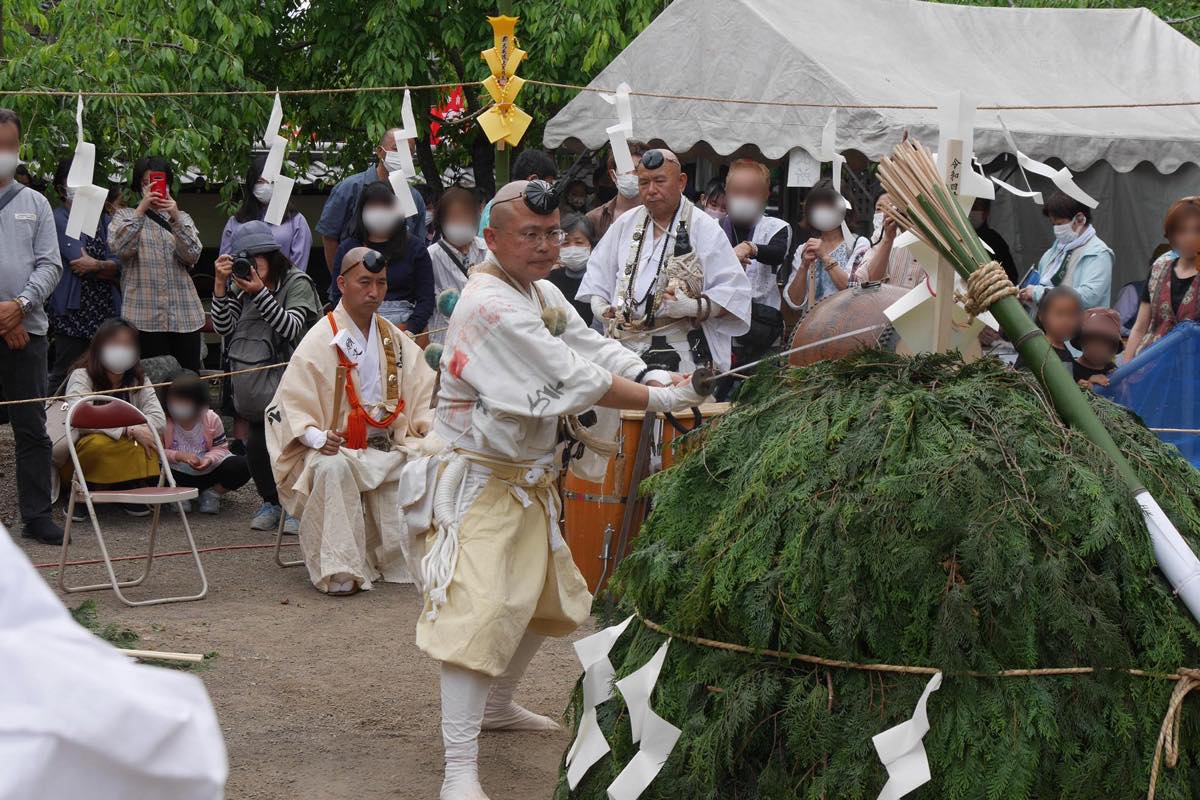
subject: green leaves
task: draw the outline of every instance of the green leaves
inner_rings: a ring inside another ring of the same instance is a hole
[[[1141,513],[1109,459],[1081,435],[1047,414],[1049,402],[1032,379],[987,360],[964,366],[955,356],[902,357],[873,351],[848,360],[762,374],[744,388],[744,403],[703,433],[703,447],[651,481],[655,509],[613,583],[621,604],[681,634],[851,661],[940,667],[947,678],[928,706],[933,729],[925,740],[934,778],[920,796],[999,800],[1141,796],[1172,683],[1119,672],[1129,666],[1164,672],[1200,664],[1200,631],[1156,571]],[[830,670],[674,642],[659,683],[654,709],[686,732],[647,795],[656,798],[876,798],[886,776],[870,744],[871,736],[909,717],[928,676]],[[1192,545],[1200,546],[1200,474],[1120,407],[1094,399],[1094,410]],[[1200,779],[1200,712],[1185,710],[1180,766],[1160,773],[1159,797],[1186,798]],[[575,792],[577,800],[596,800],[633,752],[619,700],[600,716],[615,752]],[[640,667],[663,638],[639,626],[612,653],[620,676]],[[1111,669],[1087,676],[978,678],[963,673],[1055,666],[1092,666]]]

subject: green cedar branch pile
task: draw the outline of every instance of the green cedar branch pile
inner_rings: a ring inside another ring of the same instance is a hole
[[[955,673],[1075,666],[1172,672],[1180,666],[1200,666],[1200,632],[1157,571],[1142,514],[1109,459],[1082,435],[1064,426],[1035,380],[989,359],[965,366],[955,355],[905,357],[871,351],[846,360],[763,374],[746,385],[741,405],[705,433],[703,445],[650,483],[656,503],[632,554],[616,573],[614,620],[634,611],[682,635],[853,661],[940,667],[947,677],[928,703],[931,729],[924,739],[933,777],[913,798],[999,799],[1144,797],[1157,736],[1174,682],[1107,671],[1082,676],[974,678]],[[644,799],[875,798],[887,778],[870,737],[909,718],[929,676],[829,669],[674,642],[652,700],[653,709],[684,732]],[[1200,544],[1200,474],[1122,408],[1094,398],[1095,410],[1151,491],[1194,547]],[[614,751],[591,769],[573,796],[562,779],[555,797],[597,800],[634,754],[626,706],[619,694],[598,708],[599,723]],[[1200,793],[1200,702],[1184,701],[1181,761],[1159,775],[1158,799],[1184,800]],[[664,638],[635,622],[610,654],[620,679],[644,664]],[[570,711],[577,721],[582,697],[577,691]]]

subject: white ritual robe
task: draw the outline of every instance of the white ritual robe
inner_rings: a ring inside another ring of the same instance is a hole
[[[772,267],[752,259],[745,269],[747,278],[752,288],[752,301],[777,309],[781,308],[781,293],[776,272],[784,266]],[[758,245],[767,245],[780,230],[787,229],[789,249],[791,241],[791,228],[785,220],[764,215],[755,223],[749,240]]]
[[[565,332],[557,338],[544,327],[537,293],[525,294],[500,278],[477,270],[470,278],[451,320],[443,355],[435,434],[455,448],[441,481],[466,457],[469,465],[461,484],[453,485],[456,502],[450,517],[438,522],[456,531],[449,544],[457,551],[443,562],[454,566],[445,590],[426,589],[426,605],[415,632],[418,646],[435,659],[494,676],[503,673],[526,632],[565,637],[588,618],[592,599],[558,527],[560,503],[554,479],[559,415],[586,413],[611,387],[614,374],[633,379],[645,368],[643,362],[626,348],[588,328],[562,293],[548,281],[536,282],[546,305],[563,309],[569,319]],[[432,597],[444,590],[444,599],[435,605]]]
[[[148,800],[155,797],[176,800],[220,800],[228,772],[226,751],[216,716],[201,680],[190,674],[135,662],[77,624],[0,524],[0,766],[0,798],[77,798],[91,800]]]
[[[405,408],[386,432],[368,426],[368,436],[390,435],[390,450],[342,448],[336,455],[324,455],[305,442],[309,429],[345,431],[350,408],[344,385],[335,385],[338,362],[331,323],[323,317],[305,336],[294,353],[265,416],[268,448],[281,502],[288,512],[300,518],[300,545],[313,585],[325,591],[332,576],[341,573],[352,575],[365,590],[377,579],[409,583],[411,569],[403,554],[406,532],[399,512],[398,485],[405,460],[432,445],[421,440],[432,424],[431,398],[436,375],[425,363],[421,348],[395,326],[379,317],[386,332],[381,340],[375,327],[366,338],[340,305],[333,313],[339,331],[346,330],[365,352],[359,364],[350,371],[355,388],[362,391],[363,406],[377,420],[386,415],[376,402],[386,396],[389,410],[401,398]],[[388,368],[398,348],[401,355],[396,388],[388,385]],[[342,395],[339,419],[333,420],[334,397]]]
[[[465,255],[447,243],[446,247],[451,247],[467,269],[465,272],[447,252],[440,241],[429,245],[428,252],[433,267],[435,297],[447,289],[462,290],[466,284],[470,268],[483,261],[488,252],[483,239],[476,236]],[[449,319],[436,308],[428,326],[431,342],[443,344]]]
[[[690,241],[704,269],[703,293],[714,305],[714,314],[701,323],[717,369],[726,370],[730,367],[731,339],[748,332],[750,324],[752,290],[746,274],[718,222],[699,210],[693,210],[688,228]],[[585,302],[596,296],[612,306],[624,293],[628,278],[624,272],[632,252],[634,232],[641,229],[641,206],[621,215],[593,250],[576,299]],[[634,296],[639,299],[652,289],[664,247],[663,236],[651,222],[647,227],[634,284]],[[685,335],[692,325],[686,324],[672,325],[658,335],[666,335],[668,343],[681,355],[681,372],[693,367]],[[624,339],[625,344],[640,354],[649,348],[649,336],[631,336]],[[666,243],[667,258],[673,253],[674,237],[673,232]],[[715,306],[727,312],[717,317]],[[680,203],[691,205],[685,197]]]

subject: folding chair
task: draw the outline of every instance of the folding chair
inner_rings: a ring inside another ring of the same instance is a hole
[[[288,516],[286,512],[281,510],[280,519],[277,528],[275,540],[274,554],[274,558],[277,564],[281,567],[291,567],[303,565],[305,562],[303,558],[294,560],[284,561],[281,556],[281,550],[284,526]]]
[[[58,587],[65,593],[92,591],[111,587],[120,600],[131,607],[201,599],[207,595],[208,583],[182,502],[199,497],[196,488],[177,487],[166,458],[163,446],[158,434],[136,407],[120,399],[103,396],[90,396],[77,401],[66,414],[66,433],[73,469],[70,500],[68,504],[58,577]],[[95,430],[130,427],[144,424],[150,428],[161,466],[158,486],[131,489],[93,491],[89,489],[77,455],[73,433],[76,429]],[[128,599],[121,589],[141,585],[149,575],[153,563],[161,508],[172,503],[176,504],[201,581],[200,591],[194,595],[135,600]],[[153,506],[152,521],[145,566],[140,577],[124,581],[117,579],[104,537],[98,522],[95,507],[99,504],[133,504]],[[67,587],[65,579],[74,509],[78,501],[85,502],[110,580],[106,583]]]

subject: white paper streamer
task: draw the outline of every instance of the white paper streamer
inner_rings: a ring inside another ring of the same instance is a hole
[[[639,751],[607,789],[608,800],[636,800],[658,774],[678,740],[681,730],[657,715],[650,706],[650,700],[671,642],[668,638],[645,666],[615,684],[625,699],[630,715],[632,741],[641,745]]]
[[[613,95],[601,93],[600,97],[615,107],[619,123],[606,129],[613,155],[617,174],[627,174],[633,172],[635,168],[627,140],[632,136],[632,114],[630,96],[631,88],[628,83],[622,82]]]
[[[1014,138],[1001,117],[996,115],[1010,149],[1016,156],[1019,166],[1023,169],[1051,180],[1058,189],[1079,202],[1093,209],[1099,205],[1098,201],[1090,196],[1076,184],[1070,171],[1066,168],[1056,169],[1040,161],[1034,159],[1026,155],[1018,149]]]
[[[295,179],[280,174],[273,180],[273,189],[271,199],[264,216],[264,221],[272,225],[282,224],[295,183]]]
[[[787,180],[786,185],[790,187],[813,187],[819,179],[820,173],[820,161],[816,158],[803,147],[795,147],[789,153]]]
[[[409,184],[410,179],[416,178],[417,174],[409,145],[410,140],[417,139],[417,131],[410,90],[405,90],[401,112],[401,127],[392,130],[397,154],[401,162],[400,169],[389,172],[388,178],[396,197],[396,208],[405,220],[418,214]]]
[[[574,790],[586,772],[609,751],[610,747],[598,725],[594,708],[612,697],[615,669],[608,657],[611,649],[633,619],[632,614],[622,622],[600,631],[575,643],[574,648],[584,670],[584,712],[581,719],[577,736],[566,757],[568,786]]]
[[[65,235],[78,240],[82,234],[95,235],[98,227],[108,193],[106,189],[92,185],[95,163],[95,145],[84,140],[82,95],[78,95],[76,119],[77,125],[77,144],[71,166],[65,183],[73,192]]]
[[[1142,509],[1151,538],[1153,552],[1163,574],[1195,619],[1200,621],[1200,561],[1151,494],[1144,490],[1134,497]]]
[[[277,134],[282,123],[283,115],[280,97],[277,92],[274,99],[272,110],[264,132],[263,141],[268,150],[261,177],[272,185],[272,196],[264,216],[264,221],[274,226],[282,223],[296,181],[282,174],[287,144],[287,139]]]
[[[1016,196],[1027,198],[1031,198],[1039,205],[1043,205],[1043,197],[1041,192],[1022,190],[1012,185],[1005,182],[992,175],[991,181],[999,187]]]
[[[834,190],[841,196],[841,172],[846,160],[841,154],[836,151],[836,109],[831,109],[829,117],[823,129],[822,134],[820,158],[822,162],[831,162],[832,166],[831,178]],[[854,241],[847,224],[843,220],[841,227],[844,240],[849,244]],[[852,207],[850,202],[842,195],[843,205],[848,212]]]
[[[874,736],[872,740],[875,748],[889,775],[889,779],[878,796],[878,800],[898,800],[930,780],[931,776],[928,760],[922,740],[930,728],[926,707],[929,696],[940,687],[943,673],[937,672],[929,681],[916,705],[912,718]]]

